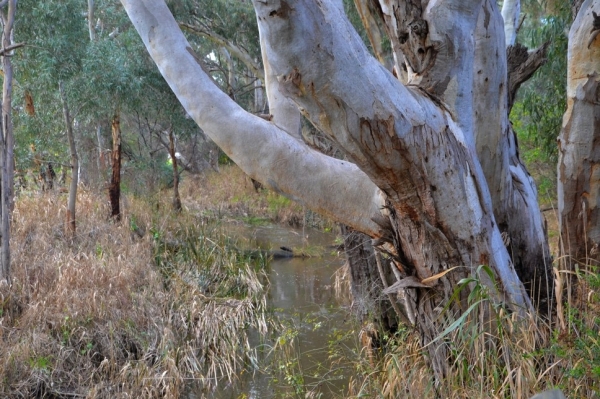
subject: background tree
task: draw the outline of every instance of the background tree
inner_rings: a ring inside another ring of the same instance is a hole
[[[2,116],[0,140],[0,280],[4,280],[10,283],[10,266],[11,262],[10,245],[10,220],[13,203],[14,171],[14,139],[12,115],[13,75],[13,68],[11,58],[14,52],[13,32],[17,2],[16,0],[11,0],[0,3],[0,7],[2,15],[2,46],[1,55],[3,71],[3,88],[1,117]]]
[[[573,268],[576,264],[597,266],[599,257],[600,233],[599,171],[600,161],[598,136],[600,138],[600,108],[598,104],[600,60],[600,41],[597,37],[600,30],[600,2],[591,0],[584,1],[578,14],[570,29],[569,40],[567,78],[567,107],[558,144],[559,155],[558,174],[558,202],[559,222],[561,238],[560,249],[568,268]]]

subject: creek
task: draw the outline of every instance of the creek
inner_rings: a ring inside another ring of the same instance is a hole
[[[304,249],[319,255],[307,257],[276,258],[269,261],[267,272],[270,284],[267,301],[274,318],[284,327],[272,337],[253,337],[253,344],[263,348],[258,353],[260,367],[244,371],[237,382],[227,387],[220,387],[214,397],[260,399],[286,397],[312,397],[329,398],[344,397],[354,366],[350,360],[360,356],[355,330],[356,324],[348,310],[350,303],[347,290],[345,294],[335,293],[335,274],[344,263],[344,254],[338,254],[335,248],[335,234],[309,229],[292,229],[274,225],[252,227],[235,225],[226,227],[226,231],[238,241],[242,247],[266,250],[276,250],[283,246],[293,248],[295,254]]]

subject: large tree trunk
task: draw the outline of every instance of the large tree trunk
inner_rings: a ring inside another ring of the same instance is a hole
[[[402,69],[400,63],[406,63],[409,72],[406,83],[417,85],[445,101],[466,136],[465,144],[476,149],[491,196],[495,218],[518,274],[538,303],[546,304],[551,290],[551,258],[541,214],[538,208],[536,186],[519,157],[516,137],[508,120],[507,61],[505,56],[504,23],[495,2],[490,0],[481,1],[479,7],[473,7],[473,15],[479,15],[474,33],[475,42],[472,57],[466,62],[472,74],[472,96],[463,92],[467,86],[457,88],[443,79],[453,61],[441,62],[439,53],[435,48],[441,45],[434,27],[444,26],[438,21],[445,16],[436,13],[434,9],[427,12],[421,1],[371,0],[378,6],[394,49],[397,69]],[[514,21],[518,20],[519,1],[506,2],[504,10]],[[516,33],[516,25],[508,29],[512,35]],[[469,119],[466,115],[473,115],[473,119]]]
[[[79,174],[79,161],[75,143],[73,128],[67,98],[64,89],[63,82],[59,80],[59,90],[61,98],[67,136],[71,158],[71,182],[69,191],[66,221],[66,234],[74,238],[76,231],[76,203]]]
[[[558,196],[561,259],[565,261],[566,267],[571,268],[577,263],[597,265],[600,258],[600,77],[600,38],[598,37],[600,21],[595,15],[600,14],[600,1],[586,0],[582,5],[569,33],[567,84],[567,110],[563,119],[563,126],[559,139]]]
[[[519,156],[516,135],[509,121],[507,57],[490,56],[493,54],[504,53],[506,48],[502,32],[506,27],[494,0],[484,0],[476,29],[474,75],[474,119],[473,123],[478,157],[481,163],[491,194],[496,222],[501,232],[518,275],[538,307],[546,313],[553,291],[552,262],[543,220],[538,203],[537,190],[533,180]],[[513,2],[512,7],[518,8],[519,2]],[[506,0],[504,11],[509,4]],[[513,18],[518,19],[518,13]]]
[[[109,188],[109,197],[111,208],[111,216],[115,221],[119,221],[121,219],[120,204],[121,168],[121,134],[119,113],[116,112],[111,122],[112,136],[113,145],[112,150],[112,169],[111,182]]]
[[[494,281],[484,275],[481,280],[496,301],[502,302],[520,315],[532,310],[531,303],[514,269],[493,214],[493,202],[475,148],[473,91],[475,46],[473,42],[481,0],[451,0],[428,4],[417,27],[427,36],[415,38],[424,41],[420,51],[406,58],[412,78],[412,86],[404,86],[376,60],[372,58],[345,16],[341,3],[297,0],[291,5],[283,0],[255,1],[264,54],[270,69],[266,75],[276,78],[279,93],[300,109],[305,116],[343,151],[350,161],[340,161],[315,152],[294,137],[295,130],[282,128],[243,111],[218,89],[201,68],[201,61],[186,41],[164,3],[135,0],[121,0],[155,62],[188,112],[204,130],[247,174],[289,197],[374,238],[378,247],[387,252],[400,272],[403,285],[411,290],[411,311],[437,379],[443,379],[449,369],[449,349],[442,340],[435,340],[448,324],[438,311],[448,305],[448,316],[458,316],[467,309],[468,286],[461,294],[461,301],[449,304],[449,299],[461,279],[471,275],[479,264],[488,264],[495,275]],[[504,50],[496,56],[505,57]]]
[[[8,50],[13,43],[13,30],[16,8],[16,0],[9,0],[7,11],[2,13],[3,24],[2,41],[3,52],[2,57],[3,74],[2,117],[1,124],[2,128],[0,144],[0,281],[4,280],[10,284],[10,267],[11,263],[10,240],[10,222],[13,205],[14,169],[14,141],[12,117],[12,94],[13,72],[11,58],[13,54]]]

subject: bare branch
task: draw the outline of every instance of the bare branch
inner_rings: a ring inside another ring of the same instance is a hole
[[[247,51],[233,43],[224,37],[212,31],[205,27],[193,25],[185,23],[179,23],[180,27],[188,31],[205,37],[217,44],[224,47],[233,55],[241,61],[259,78],[264,81],[264,69],[257,63],[253,59]]]
[[[508,80],[508,108],[509,114],[518,90],[522,83],[528,80],[547,60],[546,56],[549,42],[546,42],[538,48],[530,51],[524,46],[519,43],[507,48]]]

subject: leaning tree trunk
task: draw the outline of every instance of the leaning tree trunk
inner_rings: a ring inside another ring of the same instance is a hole
[[[10,217],[13,204],[14,170],[14,141],[12,117],[12,94],[13,72],[11,58],[13,54],[9,50],[12,44],[13,30],[17,0],[9,0],[8,5],[8,10],[2,13],[3,22],[2,43],[3,50],[2,57],[2,63],[4,75],[3,87],[1,121],[2,130],[0,140],[0,281],[5,281],[10,284],[10,267],[11,263],[10,240]]]
[[[563,125],[559,140],[558,189],[558,202],[561,256],[567,268],[571,268],[578,263],[584,265],[597,265],[600,258],[600,77],[600,17],[600,0],[586,0],[582,5],[570,30],[569,37],[567,83],[567,109],[563,119]]]
[[[336,160],[316,152],[294,137],[295,129],[286,129],[245,112],[217,87],[201,68],[202,61],[186,41],[164,3],[135,0],[121,0],[159,69],[188,112],[204,130],[246,173],[292,199],[372,237],[380,248],[388,253],[401,274],[403,287],[411,287],[411,313],[415,315],[415,328],[419,333],[438,382],[447,374],[451,359],[449,347],[441,340],[435,340],[447,326],[446,317],[439,317],[439,309],[446,309],[446,316],[456,317],[466,311],[469,288],[464,289],[458,302],[448,302],[460,280],[471,275],[480,263],[488,265],[495,274],[494,282],[486,276],[480,276],[495,300],[503,303],[520,315],[532,310],[531,303],[514,269],[494,218],[492,200],[475,148],[473,95],[474,79],[474,34],[481,0],[452,0],[431,3],[423,13],[429,22],[423,50],[410,72],[417,78],[412,86],[404,86],[371,56],[345,16],[341,2],[294,1],[293,8],[284,0],[254,1],[265,55],[281,94],[302,111],[307,118],[345,153],[349,161]]]
[[[59,90],[61,98],[65,123],[71,158],[71,174],[72,174],[69,192],[66,221],[66,228],[65,228],[67,235],[74,237],[76,232],[76,206],[77,190],[79,174],[79,161],[75,143],[73,128],[67,98],[64,89],[63,82],[59,80]]]
[[[116,112],[111,122],[113,147],[112,150],[112,169],[111,182],[109,186],[109,197],[111,209],[111,216],[115,221],[119,221],[121,219],[120,202],[121,170],[121,154],[122,150],[121,145],[121,133],[119,112]]]

